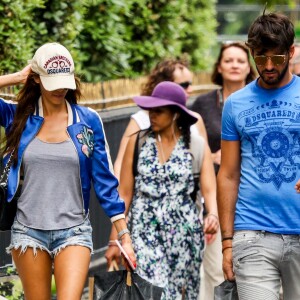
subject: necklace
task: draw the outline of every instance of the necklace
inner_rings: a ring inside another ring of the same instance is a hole
[[[159,133],[158,132],[157,138],[158,142],[161,152],[162,160],[163,160],[162,164],[164,164],[166,162],[165,155],[163,148],[161,137]],[[172,124],[172,132],[173,138],[175,142],[175,147],[176,145],[178,141],[178,140],[175,133],[174,126],[174,121]]]

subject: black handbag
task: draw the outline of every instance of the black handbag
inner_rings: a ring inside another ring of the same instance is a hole
[[[163,288],[154,285],[142,278],[136,273],[127,272],[126,270],[119,270],[121,271],[105,272],[99,272],[94,274],[94,281],[93,300],[157,300],[161,299]]]
[[[220,284],[220,285],[215,287],[214,290],[214,300],[237,300],[239,299],[237,289],[236,282],[234,281],[229,281],[225,280],[225,281]]]
[[[8,177],[12,163],[12,156],[13,152],[12,152],[8,161],[1,175],[0,180],[0,231],[6,231],[11,229],[12,224],[13,224],[17,209],[17,201],[18,197],[14,197],[11,201],[12,202],[7,202],[7,187]]]

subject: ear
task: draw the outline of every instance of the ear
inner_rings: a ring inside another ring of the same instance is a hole
[[[291,59],[294,55],[295,51],[295,47],[296,46],[292,45],[289,50],[289,59]]]

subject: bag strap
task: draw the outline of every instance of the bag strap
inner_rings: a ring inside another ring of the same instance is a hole
[[[139,138],[140,132],[138,132],[137,135],[135,143],[133,159],[133,166],[132,164],[133,170],[133,174],[134,178],[136,177],[137,173],[137,165],[139,153]]]
[[[0,184],[6,186],[7,184],[8,179],[8,175],[10,171],[10,169],[12,165],[13,159],[12,161],[14,150],[13,148],[13,151],[11,153],[7,163],[4,169],[3,170],[3,171],[0,178]]]
[[[192,161],[193,175],[199,177],[203,161],[204,154],[205,148],[205,141],[203,137],[197,134],[191,134],[190,147],[190,151],[193,157]]]
[[[140,150],[142,146],[146,139],[146,132],[148,129],[144,130],[142,130],[137,133],[137,136],[134,149],[133,164],[133,175],[135,178],[138,174],[137,166],[139,157]]]
[[[117,262],[114,258],[111,262],[111,263],[108,269],[108,272],[115,271],[119,271],[119,267]]]

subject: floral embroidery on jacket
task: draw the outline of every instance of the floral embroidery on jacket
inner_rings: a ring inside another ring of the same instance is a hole
[[[81,148],[82,152],[89,158],[92,155],[94,146],[94,136],[93,131],[85,126],[84,126],[82,131],[78,134],[76,136],[78,140],[81,144],[83,144]]]

